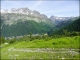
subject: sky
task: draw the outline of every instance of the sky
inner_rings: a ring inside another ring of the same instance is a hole
[[[34,0],[29,1],[31,0],[16,0],[18,1],[14,0],[1,0],[1,10],[7,9],[10,10],[12,8],[17,8],[15,9],[26,7],[30,9],[31,10],[35,10],[41,13],[42,14],[44,14],[48,16],[49,17],[53,15],[53,16],[64,17],[70,17],[75,16],[73,17],[78,16],[79,16],[79,0],[64,0],[66,1],[62,0],[36,0],[38,1]]]

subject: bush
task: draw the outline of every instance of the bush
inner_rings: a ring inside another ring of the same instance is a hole
[[[11,44],[15,42],[14,38],[13,40],[9,40],[9,44]]]
[[[0,37],[0,44],[3,43],[5,43],[5,41],[4,37]]]
[[[80,34],[79,32],[74,32],[74,31],[70,33],[70,36],[79,36]]]
[[[51,40],[53,38],[49,37],[47,37],[45,38],[46,42],[47,40]]]

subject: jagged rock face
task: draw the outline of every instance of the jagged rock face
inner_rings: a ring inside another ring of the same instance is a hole
[[[15,13],[20,14],[31,15],[42,18],[48,18],[46,15],[42,14],[41,14],[37,11],[33,10],[35,11],[32,11],[26,7],[27,8],[19,8],[17,9],[13,8],[9,11],[10,10],[6,9],[0,12],[3,14],[4,13]]]
[[[31,20],[35,21],[39,23],[41,22],[45,22],[48,23],[49,21],[48,22],[48,17],[46,15],[42,14],[41,14],[37,11],[34,10],[34,11],[31,10],[26,7],[27,8],[21,8],[15,9],[17,8],[12,8],[10,11],[7,9],[1,11],[1,19],[4,20],[5,24],[7,24],[11,25],[18,22],[18,21],[22,21],[23,22],[27,20]]]

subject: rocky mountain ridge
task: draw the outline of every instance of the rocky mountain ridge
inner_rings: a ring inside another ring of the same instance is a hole
[[[47,18],[53,21],[53,22],[58,21],[69,20],[67,19],[75,18],[73,17],[63,17],[53,16],[53,15],[49,18],[44,14],[40,14],[38,11],[34,10],[33,11],[29,9],[26,7],[25,8],[21,8],[15,9],[17,8],[12,8],[11,10],[5,9],[6,10],[1,10],[1,14],[9,13],[22,14],[26,15],[27,17],[29,15],[42,18]]]
[[[11,10],[5,9],[6,10],[1,10],[1,13],[4,13],[2,14],[7,13],[13,13],[22,14],[29,15],[33,15],[37,17],[41,17],[45,18],[43,17],[47,18],[47,16],[43,14],[41,14],[37,11],[34,10],[34,11],[31,10],[26,7],[27,8],[21,8],[15,9],[17,8],[12,8]]]
[[[52,15],[49,19],[55,23],[55,24],[59,24],[59,23],[67,20],[71,20],[70,19],[74,21],[77,17],[60,17],[54,16]]]
[[[9,25],[16,24],[18,22],[25,22],[27,20],[32,20],[39,23],[41,22],[45,22],[46,23],[50,22],[49,18],[45,15],[44,14],[40,14],[39,12],[34,10],[34,11],[31,10],[26,7],[27,8],[19,8],[17,9],[13,8],[9,11],[8,9],[2,10],[1,11],[1,18],[7,26],[7,23]]]
[[[77,18],[75,17],[63,17],[53,16],[53,15],[49,18],[45,15],[44,14],[40,14],[39,12],[34,10],[34,11],[31,10],[26,7],[25,8],[21,8],[15,9],[17,8],[12,8],[11,10],[5,9],[6,10],[1,10],[1,20],[3,20],[5,25],[8,25],[6,24],[10,25],[15,24],[19,22],[24,22],[28,20],[32,20],[38,23],[42,22],[49,23],[49,24],[52,23],[56,25],[64,21],[71,19],[71,20],[75,20]]]
[[[45,33],[51,29],[54,25],[54,24],[51,20],[50,21],[48,17],[47,19],[47,16],[43,14],[38,13],[40,12],[34,11],[29,10],[31,9],[25,8],[21,8],[17,9],[11,9],[11,11],[5,10],[2,12],[1,10],[1,32],[2,34],[1,35],[5,37],[15,36],[19,36],[29,34],[31,32],[33,34],[41,34]]]

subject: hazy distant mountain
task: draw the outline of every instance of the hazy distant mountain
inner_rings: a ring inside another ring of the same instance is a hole
[[[52,20],[55,25],[56,26],[52,29],[58,29],[63,27],[69,24],[79,18],[80,17],[63,17],[51,16],[50,18],[51,22]]]
[[[50,20],[54,22],[56,25],[64,21],[71,19],[71,20],[75,20],[77,18],[75,17],[61,17],[53,16],[53,14],[50,18]]]
[[[80,32],[80,18],[78,16],[77,19],[72,22],[71,22],[65,26],[57,30],[52,29],[47,33],[50,35],[61,34],[59,35],[63,34],[63,30],[66,30],[71,33],[71,32],[75,31],[73,32]]]

